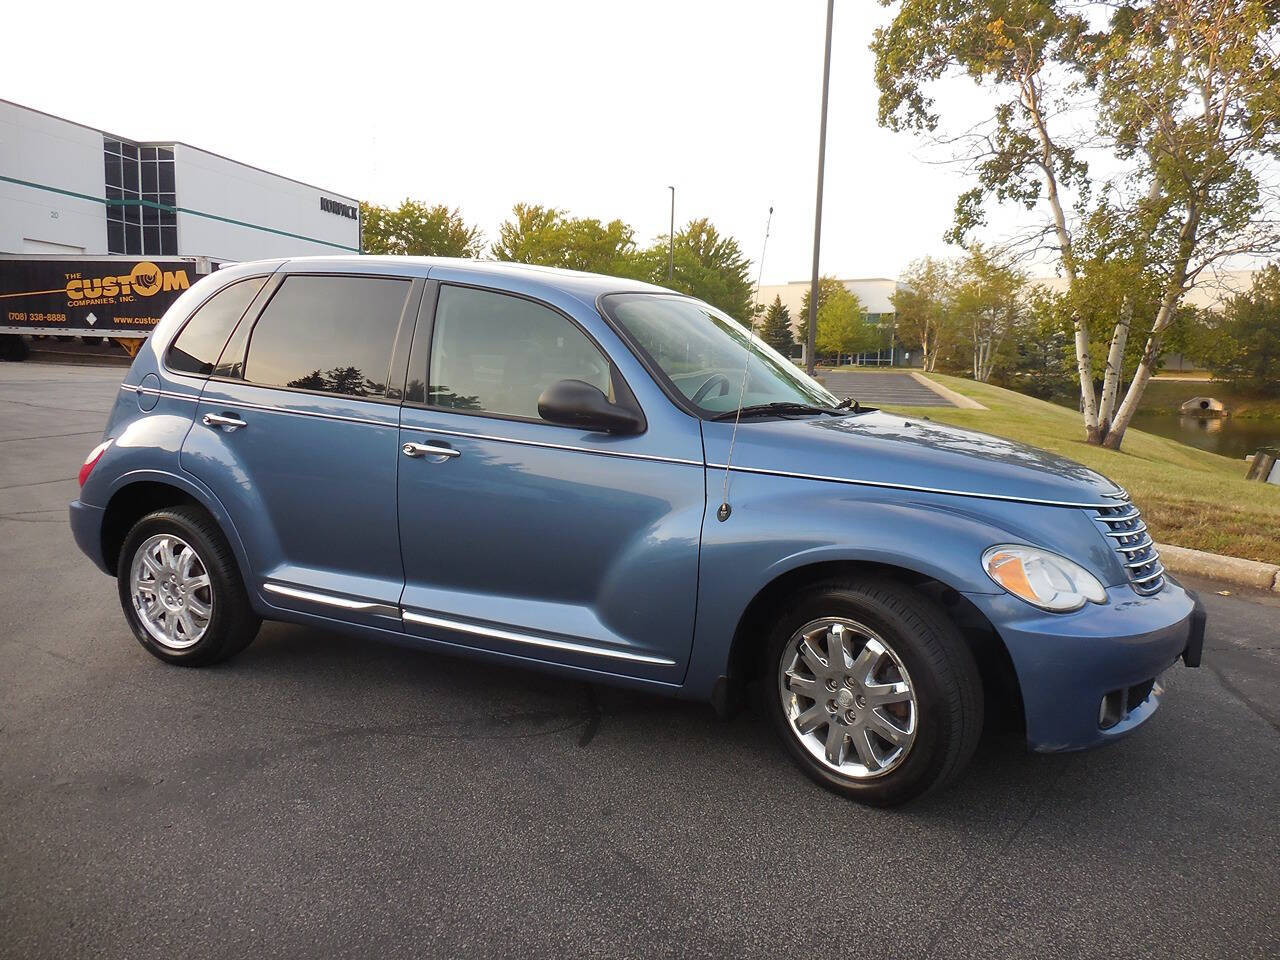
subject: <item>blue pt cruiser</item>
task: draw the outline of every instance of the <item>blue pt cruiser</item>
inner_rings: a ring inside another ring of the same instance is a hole
[[[895,804],[951,780],[971,758],[985,719],[1013,718],[1034,750],[1071,750],[1115,739],[1145,721],[1158,706],[1157,677],[1179,658],[1198,665],[1205,621],[1196,599],[1166,575],[1137,509],[1118,486],[1076,463],[1005,440],[860,407],[835,397],[714,307],[657,287],[603,276],[476,261],[350,257],[244,263],[198,281],[164,316],[122,383],[102,441],[85,460],[69,518],[79,547],[116,581],[125,617],[143,647],[168,663],[202,666],[231,656],[251,642],[263,619],[291,621],[708,701],[727,714],[747,692],[757,696],[790,755],[820,784],[867,803]]]

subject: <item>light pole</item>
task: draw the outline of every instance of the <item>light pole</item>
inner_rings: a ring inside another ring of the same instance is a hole
[[[816,331],[819,285],[819,252],[820,246],[828,96],[831,53],[831,46],[834,0],[828,0],[827,8],[825,46],[821,106],[813,254],[808,323],[805,349],[806,369],[811,376],[815,373]]]
[[[675,188],[672,184],[667,187],[671,192],[670,217],[669,242],[669,258],[668,281],[670,284],[673,280],[674,262],[674,212]]]

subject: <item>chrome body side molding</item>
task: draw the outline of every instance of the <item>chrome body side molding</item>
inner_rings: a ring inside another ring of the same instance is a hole
[[[400,611],[398,607],[373,601],[353,599],[316,591],[298,588],[268,581],[263,584],[263,590],[279,595],[344,610],[394,618],[400,618]]]
[[[405,609],[402,614],[404,622],[424,626],[432,626],[485,637],[557,650],[662,666],[674,666],[676,661],[665,658],[600,647],[569,641],[537,636],[445,618]]]

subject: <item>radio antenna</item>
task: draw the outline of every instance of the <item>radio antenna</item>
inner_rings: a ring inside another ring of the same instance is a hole
[[[752,307],[752,311],[748,331],[747,353],[741,378],[739,396],[724,473],[722,491],[722,502],[717,511],[716,517],[721,523],[728,519],[732,511],[728,496],[729,478],[735,443],[743,405],[750,361],[754,350],[754,330],[756,315],[759,305],[759,295],[768,240],[770,235],[773,206],[769,205],[768,214]]]

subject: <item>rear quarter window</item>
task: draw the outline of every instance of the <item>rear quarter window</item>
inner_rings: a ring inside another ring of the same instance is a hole
[[[232,331],[265,283],[266,277],[253,277],[228,284],[201,305],[183,327],[168,348],[165,357],[166,367],[175,372],[204,376],[211,374],[220,354]]]

